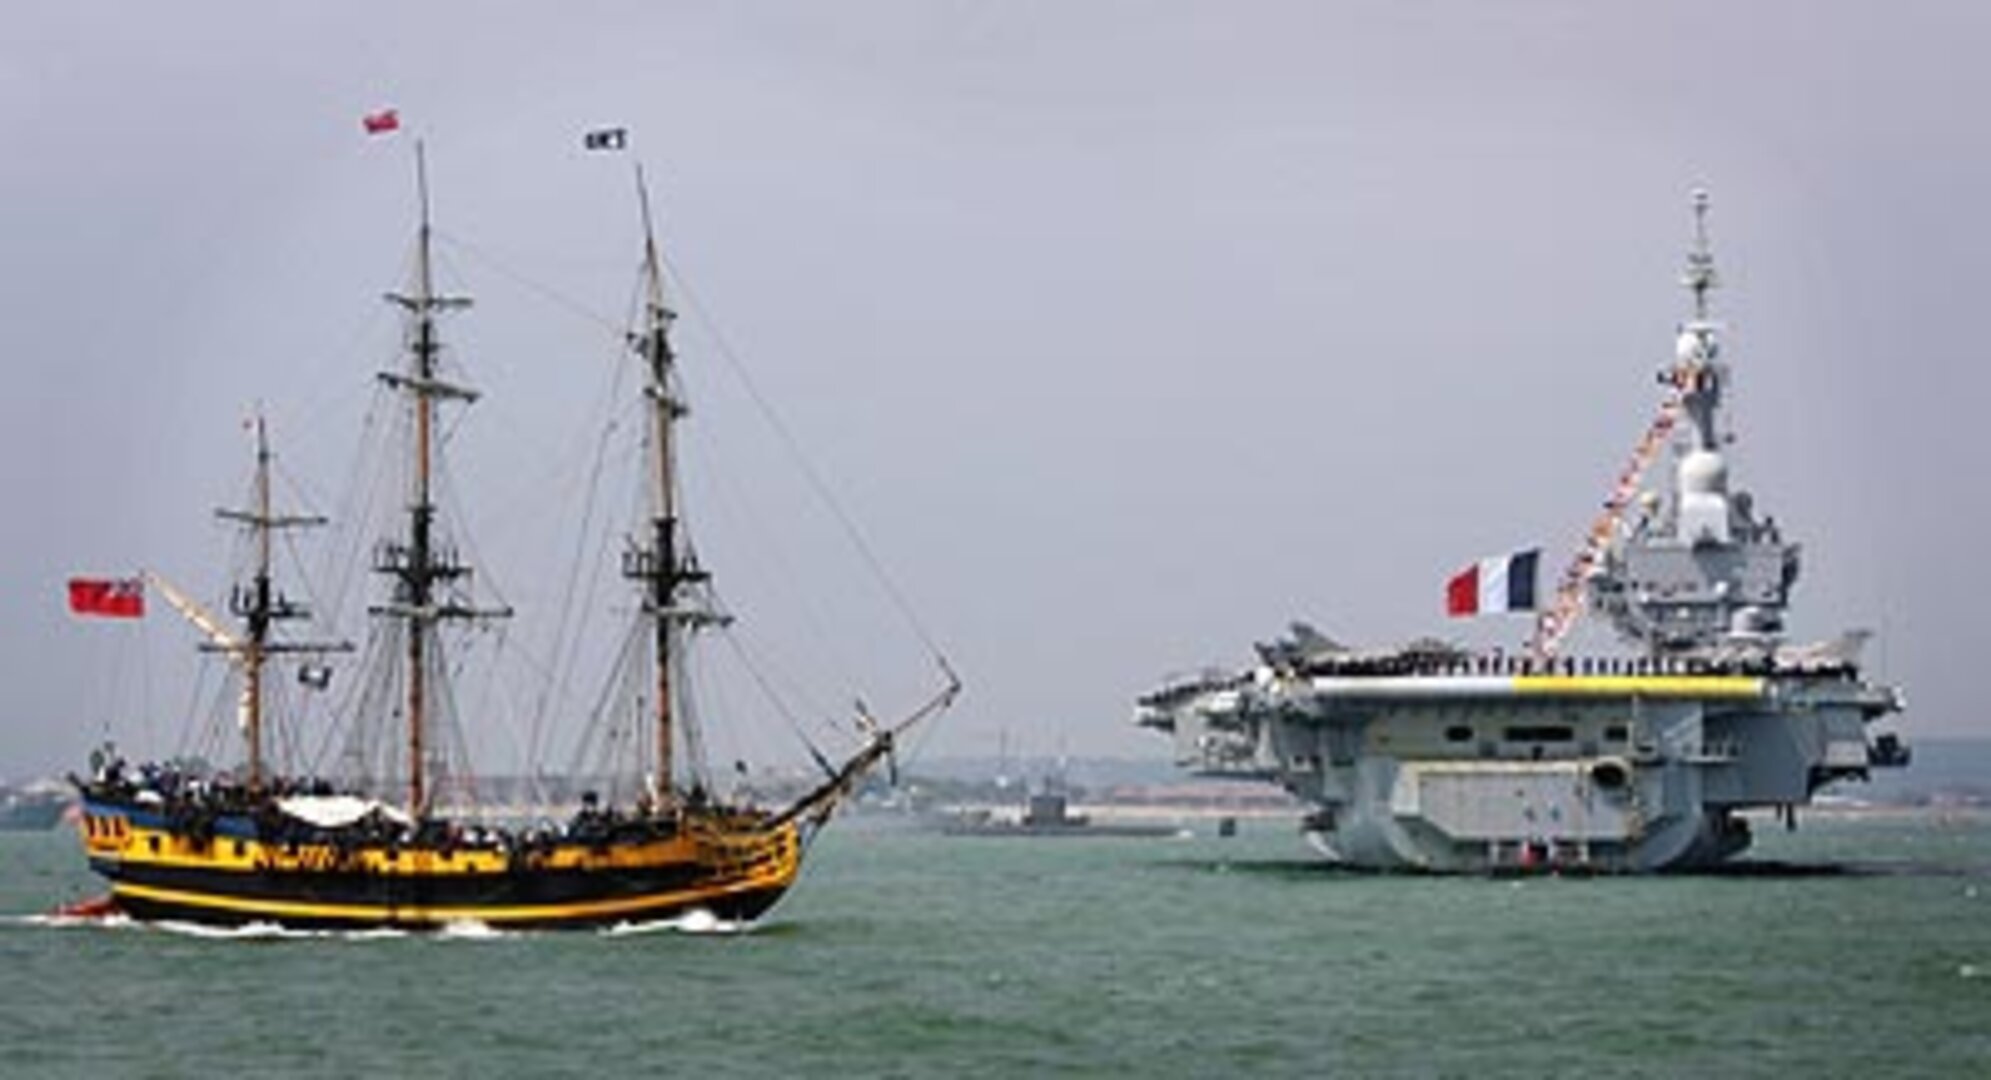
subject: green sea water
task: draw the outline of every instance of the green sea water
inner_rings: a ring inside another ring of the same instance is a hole
[[[34,914],[93,891],[71,834],[0,834],[0,1077],[1014,1076],[1991,1076],[1991,817],[1929,814],[1812,820],[1792,835],[1760,823],[1755,859],[1797,864],[1794,872],[1616,879],[1451,879],[1343,874],[1314,864],[1289,823],[1247,825],[1239,837],[1164,840],[953,838],[859,820],[840,822],[816,845],[801,884],[767,921],[750,931],[220,939],[140,927],[56,926]]]

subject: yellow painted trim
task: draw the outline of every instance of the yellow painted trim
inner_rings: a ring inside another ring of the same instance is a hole
[[[480,849],[458,848],[445,860],[436,849],[400,847],[398,859],[388,860],[386,847],[366,847],[351,852],[353,861],[337,867],[335,849],[321,844],[300,845],[293,855],[283,845],[218,836],[197,848],[186,837],[164,829],[131,827],[124,817],[114,817],[114,835],[86,837],[85,848],[92,856],[113,857],[124,863],[247,873],[321,873],[336,870],[388,877],[431,877],[495,876],[512,872],[505,854]],[[800,843],[793,824],[742,836],[688,834],[664,840],[611,844],[606,850],[567,841],[547,851],[527,869],[582,871],[650,868],[685,863],[765,864],[776,868],[789,861]]]
[[[797,864],[790,860],[777,874],[752,877],[723,885],[699,887],[648,895],[564,904],[437,907],[313,903],[220,895],[122,882],[112,884],[112,894],[249,915],[263,915],[280,921],[284,917],[342,919],[356,922],[441,924],[462,921],[479,921],[490,924],[526,921],[555,921],[642,913],[761,888],[786,887],[794,880]]]
[[[1754,698],[1763,696],[1764,679],[1751,676],[1614,676],[1548,676],[1515,676],[1512,681],[1515,692],[1521,694],[1588,696],[1637,696],[1740,698]]]

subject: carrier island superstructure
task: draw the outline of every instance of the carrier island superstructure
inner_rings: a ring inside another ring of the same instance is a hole
[[[1695,238],[1684,277],[1694,312],[1679,330],[1675,360],[1659,374],[1665,400],[1522,650],[1480,653],[1429,639],[1390,649],[1350,649],[1299,623],[1288,638],[1257,646],[1258,662],[1243,671],[1211,671],[1175,681],[1139,699],[1135,722],[1172,736],[1178,764],[1202,775],[1275,781],[1310,806],[1303,830],[1328,858],[1360,868],[1471,872],[1553,867],[1624,873],[1708,867],[1745,850],[1752,836],[1742,810],[1772,808],[1787,822],[1826,784],[1907,762],[1907,750],[1893,734],[1869,735],[1868,725],[1903,708],[1900,690],[1861,677],[1861,631],[1813,646],[1786,643],[1783,618],[1799,568],[1799,549],[1744,491],[1730,488],[1722,405],[1730,374],[1708,306],[1716,278],[1706,227],[1707,195],[1695,192]],[[1606,620],[1627,648],[1610,656],[1565,654],[1560,646],[1585,609]],[[1640,490],[1647,467],[1668,443],[1675,449],[1670,483]]]

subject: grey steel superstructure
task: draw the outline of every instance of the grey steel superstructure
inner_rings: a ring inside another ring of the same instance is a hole
[[[1205,775],[1273,780],[1314,807],[1305,824],[1310,839],[1329,857],[1358,867],[1465,872],[1553,866],[1624,872],[1708,866],[1742,851],[1751,840],[1746,808],[1777,808],[1790,819],[1824,784],[1907,762],[1907,749],[1891,734],[1868,738],[1869,724],[1903,707],[1898,689],[1862,679],[1858,661],[1863,632],[1807,647],[1783,643],[1784,613],[1799,569],[1798,547],[1729,480],[1721,406],[1729,377],[1707,301],[1716,281],[1705,229],[1706,196],[1696,193],[1696,239],[1684,279],[1694,298],[1694,315],[1680,327],[1675,360],[1660,376],[1669,393],[1653,437],[1676,435],[1671,483],[1661,492],[1626,491],[1596,528],[1565,585],[1566,605],[1543,616],[1532,648],[1519,655],[1472,653],[1432,639],[1383,650],[1351,650],[1297,623],[1290,638],[1256,646],[1260,662],[1241,672],[1209,671],[1141,697],[1135,721],[1173,736],[1178,764]],[[1586,601],[1630,648],[1624,655],[1577,657],[1557,653],[1570,619]]]

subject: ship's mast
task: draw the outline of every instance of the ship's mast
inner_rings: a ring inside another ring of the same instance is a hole
[[[684,628],[717,620],[717,616],[697,606],[680,603],[684,587],[710,578],[691,559],[679,535],[673,425],[689,411],[672,389],[674,356],[668,335],[676,315],[665,297],[662,268],[646,184],[639,164],[636,175],[644,232],[644,311],[640,331],[631,336],[631,346],[645,365],[649,453],[647,482],[648,536],[625,555],[624,575],[639,583],[644,595],[644,614],[651,621],[655,670],[654,734],[655,764],[650,793],[659,805],[668,805],[675,799],[673,742],[676,717],[673,671]]]
[[[216,516],[247,525],[254,531],[255,563],[250,584],[233,590],[230,609],[245,622],[247,636],[229,648],[237,657],[243,674],[242,723],[247,749],[248,786],[258,791],[264,784],[264,667],[270,655],[294,652],[322,652],[338,650],[346,646],[325,644],[281,643],[273,641],[270,634],[276,621],[308,617],[308,609],[275,591],[272,575],[272,538],[277,529],[325,524],[324,517],[276,514],[272,511],[270,473],[272,459],[264,417],[254,417],[256,461],[252,509],[244,510],[219,509]]]
[[[436,509],[432,493],[435,417],[440,400],[475,401],[475,391],[440,380],[438,360],[442,347],[436,328],[439,314],[469,306],[469,298],[439,296],[433,287],[432,234],[423,144],[415,144],[420,215],[413,293],[388,295],[388,299],[403,309],[408,323],[408,366],[405,373],[381,373],[381,380],[408,396],[414,430],[406,541],[383,543],[375,568],[397,580],[393,602],[375,610],[406,622],[406,659],[407,803],[409,815],[419,820],[427,815],[432,795],[427,783],[429,681],[433,630],[440,620],[507,615],[508,611],[482,611],[451,601],[438,601],[438,586],[469,575],[469,569],[437,544],[435,534]]]
[[[1681,279],[1693,296],[1694,318],[1682,327],[1675,378],[1688,414],[1695,425],[1695,449],[1712,452],[1720,450],[1720,437],[1716,425],[1725,371],[1719,364],[1718,325],[1710,319],[1710,294],[1719,284],[1707,224],[1710,197],[1705,189],[1694,191],[1695,241]]]
[[[1707,321],[1709,308],[1709,293],[1718,283],[1707,225],[1707,216],[1711,197],[1706,189],[1696,189],[1693,194],[1693,209],[1695,217],[1695,246],[1688,254],[1688,266],[1681,281],[1694,295],[1695,319],[1700,322]]]
[[[262,672],[269,631],[271,595],[271,546],[269,474],[269,455],[263,418],[256,418],[257,452],[255,497],[258,526],[256,530],[257,564],[252,586],[253,594],[248,616],[249,636],[245,661],[245,696],[248,704],[245,730],[248,746],[249,784],[252,790],[260,788],[262,779]]]

